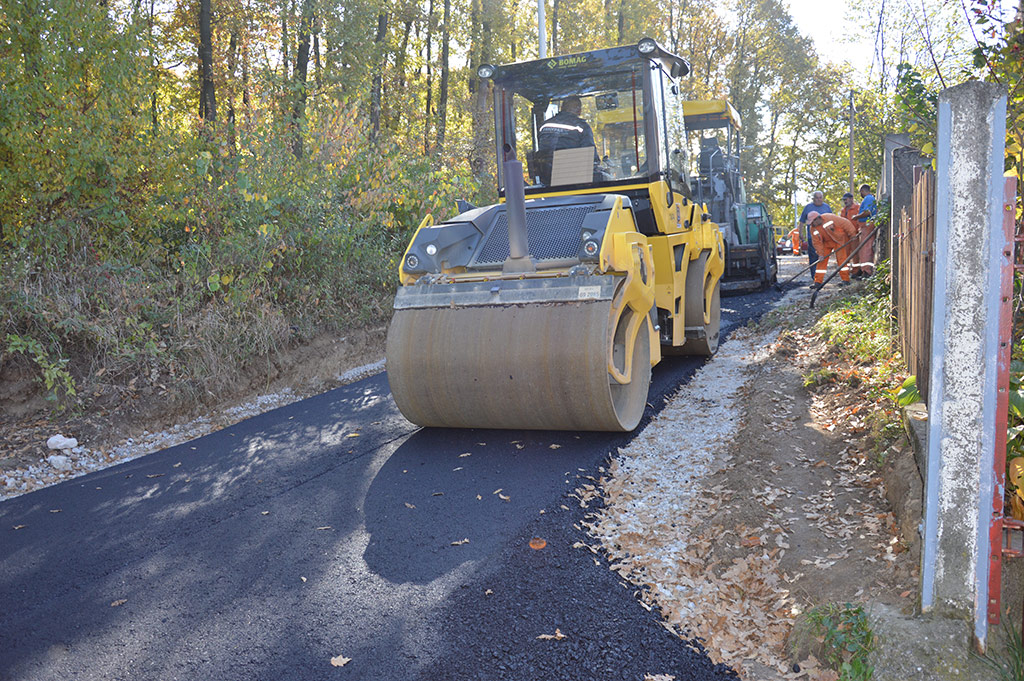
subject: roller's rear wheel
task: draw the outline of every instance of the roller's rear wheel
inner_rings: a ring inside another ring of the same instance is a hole
[[[719,281],[714,287],[711,298],[710,321],[703,324],[703,337],[687,339],[682,348],[682,354],[710,357],[717,351],[719,345],[721,308],[720,307],[720,291],[721,285]],[[699,299],[704,302],[703,295]],[[702,304],[701,309],[704,309]]]
[[[709,302],[705,293],[705,276],[708,253],[706,252],[688,267],[686,279],[686,292],[684,317],[688,338],[675,354],[703,356],[707,357],[713,355],[718,349],[720,334],[720,320],[721,316],[720,297],[721,282],[717,282],[711,292]],[[704,312],[710,309],[709,321],[705,321]]]

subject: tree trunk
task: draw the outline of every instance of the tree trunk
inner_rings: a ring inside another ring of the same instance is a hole
[[[319,37],[320,33],[319,22],[319,15],[317,18],[317,27],[313,37],[313,53],[315,69],[315,80],[318,92],[322,87],[322,81],[320,51],[320,46]]]
[[[404,104],[408,100],[407,91],[406,63],[409,40],[411,35],[413,20],[408,18],[404,23],[402,42],[398,52],[395,65],[396,77],[395,97],[401,97],[401,106],[395,106],[396,114],[390,118],[392,129],[399,129],[401,125],[401,119],[407,108]]]
[[[150,0],[148,23],[149,41],[149,50],[150,74],[153,81],[153,90],[151,96],[151,114],[152,136],[155,138],[158,133],[158,98],[157,87],[158,83],[157,78],[156,62],[154,54],[154,40],[153,33],[155,6],[155,0]]]
[[[282,68],[281,81],[284,89],[286,90],[290,79],[289,66],[289,49],[288,22],[292,9],[292,0],[284,0],[282,3],[281,28],[282,44]]]
[[[624,40],[625,26],[625,0],[620,0],[620,1],[617,19],[617,45],[622,45]]]
[[[234,104],[235,98],[234,86],[239,38],[239,32],[237,26],[232,28],[229,38],[228,63],[228,76],[231,80],[231,87],[228,88],[227,99],[227,117],[230,151],[234,154],[236,141],[236,133],[235,126],[236,116]]]
[[[428,19],[425,38],[426,46],[426,99],[424,125],[424,154],[429,156],[430,150],[431,124],[433,119],[432,102],[432,59],[431,50],[433,37],[434,17],[434,0],[429,0]]]
[[[299,28],[298,43],[294,73],[293,93],[294,97],[291,120],[293,138],[292,143],[292,151],[297,160],[303,157],[303,148],[302,125],[305,115],[305,108],[307,96],[307,79],[311,32],[314,9],[314,0],[304,0]]]
[[[211,19],[211,0],[200,0],[199,25],[200,44],[199,49],[201,89],[200,94],[200,118],[209,122],[216,122],[216,101],[213,74],[212,38]]]
[[[371,139],[376,139],[380,133],[383,80],[384,58],[383,44],[387,28],[387,14],[382,12],[378,16],[378,25],[374,43],[378,46],[377,65],[372,79],[371,102]]]
[[[560,0],[553,0],[551,26],[551,53],[555,55],[559,54],[558,36],[559,24],[559,12]]]
[[[451,0],[444,0],[441,60],[441,74],[439,100],[438,119],[437,152],[439,156],[443,155],[445,139],[449,78],[449,33]]]

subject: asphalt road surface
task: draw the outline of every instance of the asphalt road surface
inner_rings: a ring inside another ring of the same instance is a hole
[[[735,678],[729,670],[713,665],[698,645],[673,637],[606,565],[571,544],[586,537],[577,527],[585,511],[566,496],[633,436],[622,434],[419,429],[399,415],[382,374],[261,415],[188,443],[0,503],[0,680],[239,679],[510,679],[643,679],[645,674],[670,674],[680,680]],[[669,358],[655,368],[645,423],[701,363],[694,358]],[[732,328],[763,312],[779,294],[771,292],[723,299],[723,329]],[[533,536],[547,540],[541,551],[527,546]],[[563,640],[537,639],[558,629]],[[339,668],[331,664],[338,656],[351,659]]]

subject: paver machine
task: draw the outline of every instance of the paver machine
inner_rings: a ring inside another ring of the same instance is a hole
[[[687,172],[686,136],[679,79],[689,73],[689,63],[646,38],[638,44],[506,65],[484,65],[478,70],[493,99],[499,204],[466,209],[439,225],[428,214],[419,225],[399,265],[400,282],[386,344],[387,377],[397,406],[409,420],[422,426],[627,431],[639,425],[647,400],[652,367],[668,354],[713,355],[719,343],[720,279],[725,265],[722,235],[705,208],[693,200]],[[573,98],[594,139],[586,147],[547,149],[541,142],[540,129]]]
[[[725,271],[722,282],[722,291],[739,293],[764,289],[776,282],[778,267],[773,226],[767,207],[762,203],[747,203],[740,158],[741,142],[741,120],[735,108],[726,100],[684,101],[685,124],[688,134],[698,135],[699,147],[695,173],[691,179],[693,194],[698,202],[707,205],[712,220],[720,226],[725,242]]]

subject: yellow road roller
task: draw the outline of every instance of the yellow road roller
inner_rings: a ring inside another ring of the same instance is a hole
[[[387,375],[396,404],[410,422],[429,427],[630,431],[638,425],[646,404],[652,367],[668,354],[712,355],[719,345],[720,281],[724,268],[722,235],[704,207],[692,199],[680,79],[689,73],[689,63],[646,38],[637,44],[507,65],[481,65],[478,74],[489,87],[494,108],[499,204],[482,207],[463,206],[462,213],[438,225],[428,214],[419,225],[399,265],[400,282],[386,344]]]

